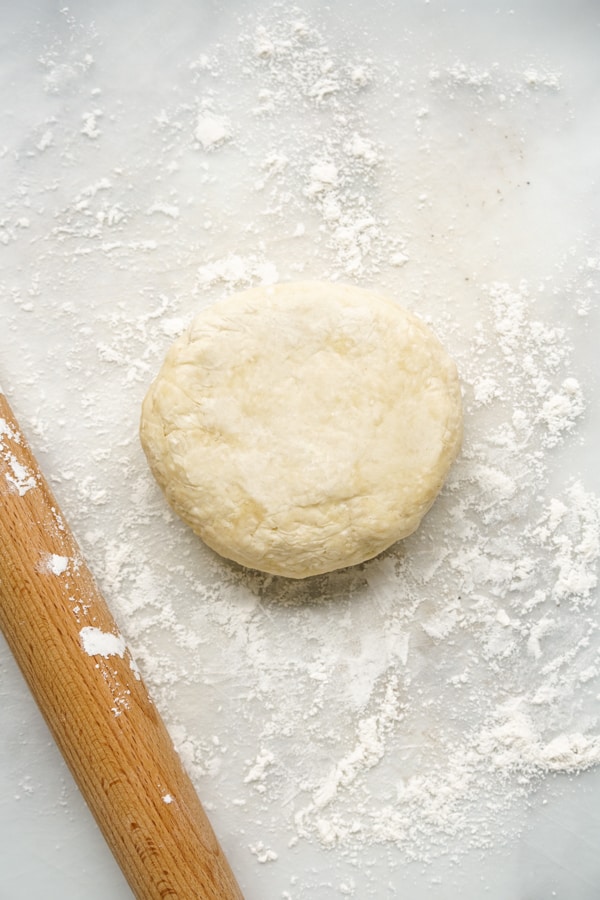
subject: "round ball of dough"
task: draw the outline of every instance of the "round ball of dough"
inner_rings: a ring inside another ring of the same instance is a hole
[[[171,348],[142,405],[141,440],[151,468],[172,507],[213,550],[245,566],[294,579],[319,574],[366,561],[414,531],[433,502],[458,451],[461,438],[461,397],[456,367],[432,332],[416,317],[378,294],[348,286],[307,282],[257,288],[236,294],[202,311]]]

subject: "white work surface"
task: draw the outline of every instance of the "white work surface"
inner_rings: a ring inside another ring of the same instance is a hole
[[[599,368],[597,354],[600,271],[600,12],[597,3],[412,0],[362,3],[208,2],[197,0],[57,3],[23,0],[0,8],[0,380],[173,734],[248,900],[327,900],[340,897],[456,900],[595,900],[600,894],[600,641],[597,630]],[[340,279],[389,294],[428,320],[459,364],[465,394],[465,447],[445,490],[416,535],[364,566],[297,584],[248,572],[213,555],[169,512],[147,469],[137,436],[140,404],[170,342],[200,308],[250,283],[307,279]],[[123,900],[132,896],[68,773],[3,640],[0,644],[0,900]]]

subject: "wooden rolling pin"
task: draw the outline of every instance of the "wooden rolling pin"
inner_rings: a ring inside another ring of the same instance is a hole
[[[237,900],[242,896],[205,813],[111,615],[1,390],[0,393],[0,626],[65,759],[135,896],[141,900]]]

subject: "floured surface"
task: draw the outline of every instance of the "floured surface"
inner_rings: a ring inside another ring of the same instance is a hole
[[[365,20],[358,9],[342,26],[337,5],[327,13],[266,4],[225,14],[183,2],[173,14],[131,2],[106,12],[41,16],[24,7],[13,13],[17,38],[5,38],[0,237],[3,246],[1,380],[169,725],[249,900],[253,898],[410,897],[596,897],[599,775],[597,587],[598,522],[596,337],[600,272],[597,176],[597,15],[590,3],[567,21],[550,5],[443,13],[436,2],[416,4],[401,14],[381,4]],[[243,572],[210,553],[169,513],[146,468],[137,439],[138,406],[165,350],[199,307],[245,285],[302,278],[337,279],[398,295],[435,328],[458,365],[465,390],[465,449],[424,530],[361,568],[295,584]],[[7,837],[5,886],[15,900],[50,884],[59,896],[129,896],[62,769],[11,663],[3,650],[0,714],[5,734],[0,812]]]

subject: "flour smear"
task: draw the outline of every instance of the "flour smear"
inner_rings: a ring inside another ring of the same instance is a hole
[[[239,18],[234,44],[205,43],[200,53],[172,61],[172,79],[137,111],[136,98],[120,88],[123,62],[93,32],[64,10],[64,32],[42,42],[37,90],[48,97],[48,117],[32,126],[29,144],[18,151],[28,167],[3,196],[0,239],[21,261],[3,275],[1,300],[10,335],[68,335],[68,341],[1,373],[10,397],[39,392],[21,416],[95,573],[195,783],[210,809],[240,810],[239,842],[258,865],[294,867],[289,855],[305,841],[353,861],[359,848],[385,846],[402,861],[427,861],[511,841],[524,825],[510,813],[535,797],[552,775],[574,776],[600,763],[598,592],[600,503],[584,461],[593,421],[593,361],[579,352],[598,325],[600,242],[578,224],[576,196],[564,203],[562,233],[545,224],[543,196],[550,189],[532,119],[547,137],[549,157],[569,147],[569,78],[550,60],[524,53],[505,63],[457,56],[417,29],[398,35],[396,50],[339,28],[330,41],[326,12],[308,14],[284,4]],[[200,308],[249,285],[308,278],[340,280],[388,293],[428,321],[458,363],[464,390],[466,441],[446,487],[417,533],[368,564],[297,583],[243,570],[213,555],[171,515],[147,469],[136,436],[140,403],[171,341]],[[335,894],[358,895],[347,877]],[[46,403],[45,383],[65,385]]]

